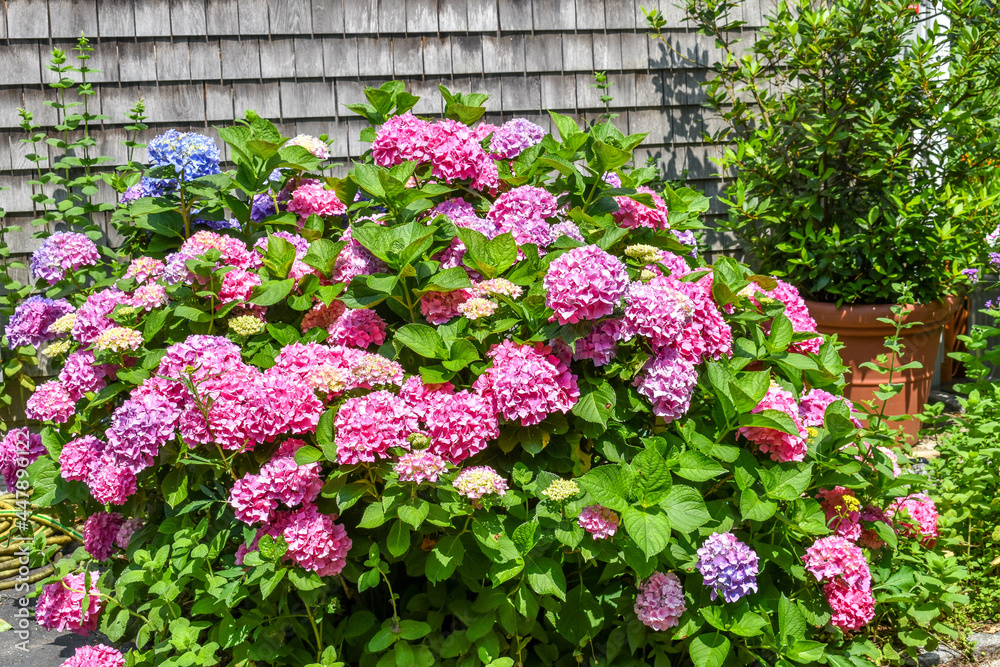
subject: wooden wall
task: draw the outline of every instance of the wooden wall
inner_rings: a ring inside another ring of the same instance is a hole
[[[548,127],[547,108],[592,121],[604,109],[591,79],[594,70],[608,71],[616,123],[626,132],[649,132],[638,158],[654,157],[669,179],[684,179],[714,195],[720,189],[710,157],[718,150],[700,140],[706,121],[701,84],[707,72],[649,39],[640,5],[659,7],[667,18],[677,50],[696,61],[705,62],[711,42],[685,29],[675,0],[230,0],[4,0],[0,20],[0,189],[0,206],[8,211],[7,225],[32,219],[30,173],[15,108],[28,107],[44,125],[54,123],[53,109],[43,106],[53,74],[46,69],[52,48],[70,49],[81,31],[91,38],[95,51],[90,65],[103,71],[94,80],[93,107],[109,118],[95,134],[99,151],[122,162],[125,110],[139,98],[145,98],[151,126],[144,140],[170,127],[214,134],[213,126],[226,124],[249,108],[278,122],[285,133],[327,134],[336,139],[332,152],[341,159],[359,155],[367,147],[357,139],[363,123],[343,106],[362,100],[362,87],[400,78],[421,100],[415,111],[422,114],[439,114],[442,106],[435,86],[441,81],[453,89],[489,92],[488,117],[493,123],[521,115]],[[743,7],[747,36],[761,23],[761,0],[747,0]],[[27,232],[8,237],[15,253],[29,252],[38,244]]]

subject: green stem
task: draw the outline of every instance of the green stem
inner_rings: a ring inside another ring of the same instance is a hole
[[[313,616],[310,606],[304,603],[307,614],[314,633],[317,649],[317,662],[321,662],[322,658],[323,647],[321,634]]]

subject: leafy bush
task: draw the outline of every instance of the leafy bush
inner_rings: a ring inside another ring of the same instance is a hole
[[[945,0],[930,7],[930,16],[920,16],[921,6],[902,1],[850,0],[833,4],[803,0],[779,3],[751,44],[740,44],[742,3],[735,0],[688,0],[686,18],[701,33],[715,38],[714,76],[705,84],[709,105],[722,121],[710,140],[727,146],[719,165],[734,176],[728,192],[730,217],[723,227],[736,235],[759,270],[788,278],[813,300],[842,303],[896,303],[908,284],[919,304],[965,290],[970,280],[961,271],[978,267],[986,235],[996,227],[998,182],[994,160],[998,136],[997,66],[1000,25],[990,3]],[[661,13],[647,14],[657,35],[664,24]]]
[[[833,343],[817,336],[795,289],[725,257],[707,267],[692,244],[706,198],[688,189],[652,191],[653,168],[626,169],[643,135],[624,136],[609,123],[585,129],[553,112],[558,138],[521,119],[498,128],[480,123],[485,95],[445,93],[448,120],[428,123],[407,113],[417,99],[389,82],[352,107],[373,124],[361,134],[373,149],[341,179],[321,176],[327,147],[315,137],[286,138],[256,114],[221,132],[234,166],[223,172],[216,147],[203,136],[166,133],[149,146],[151,167],[107,175],[124,194],[113,220],[126,241],[116,254],[76,233],[48,234],[31,263],[38,282],[22,290],[3,341],[27,360],[38,350],[60,368],[59,378],[39,385],[26,406],[41,433],[14,428],[3,441],[2,473],[66,523],[85,519],[85,548],[59,561],[39,598],[37,617],[45,627],[105,632],[113,642],[134,642],[128,665],[574,665],[869,664],[932,642],[957,601],[949,562],[933,552],[934,508],[914,493],[924,478],[897,471],[884,434],[858,431],[848,403],[836,396],[844,370]],[[76,664],[115,664],[119,654],[109,649]]]

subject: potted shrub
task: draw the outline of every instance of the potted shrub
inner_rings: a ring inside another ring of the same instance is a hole
[[[713,36],[722,54],[714,63],[714,76],[705,85],[709,105],[723,122],[709,139],[727,146],[718,163],[733,179],[727,191],[728,219],[720,224],[738,240],[752,265],[795,285],[807,300],[808,310],[822,332],[837,334],[852,373],[846,395],[865,400],[888,378],[880,371],[863,366],[883,350],[883,339],[895,330],[890,305],[905,304],[905,322],[922,324],[903,330],[906,362],[919,361],[893,378],[905,385],[888,407],[890,415],[918,413],[928,395],[941,330],[974,278],[985,237],[996,225],[996,179],[991,178],[1000,110],[996,93],[997,20],[986,2],[944,3],[922,17],[919,6],[872,0],[849,0],[832,4],[805,0],[779,4],[751,45],[739,44],[732,12],[743,3],[730,0],[690,0],[686,15],[702,34]],[[663,17],[650,13],[650,24],[659,32]],[[913,434],[920,425],[910,419],[905,430]]]

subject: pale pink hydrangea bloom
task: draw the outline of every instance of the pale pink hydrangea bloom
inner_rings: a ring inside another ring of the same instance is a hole
[[[649,194],[652,198],[654,203],[654,208],[649,207],[626,196],[615,196],[614,199],[620,208],[611,215],[622,228],[632,228],[645,227],[656,230],[664,230],[669,229],[668,210],[664,200],[651,189],[644,186],[636,187],[637,193]]]
[[[156,283],[150,283],[137,287],[129,299],[128,304],[136,308],[149,311],[162,306],[166,304],[168,299],[166,292],[165,287]]]
[[[330,154],[328,145],[318,138],[310,135],[303,134],[299,134],[288,141],[287,146],[299,146],[304,148],[317,158],[324,159],[328,159]]]
[[[406,403],[397,396],[385,390],[379,390],[364,396],[349,398],[340,408],[335,419],[335,438],[339,464],[347,465],[365,461],[371,462],[387,456],[387,449],[398,447],[409,450],[408,436],[418,430],[417,420]]]
[[[554,311],[559,324],[575,323],[581,320],[596,320],[611,314],[619,305],[629,286],[629,276],[623,263],[594,244],[571,249],[552,261],[543,282],[547,294],[546,305]]]
[[[806,439],[808,434],[799,417],[798,407],[792,394],[778,385],[772,382],[766,394],[751,413],[757,413],[763,410],[775,410],[783,412],[791,418],[798,431],[798,435],[791,435],[775,429],[764,427],[740,427],[739,432],[746,438],[759,446],[761,452],[770,454],[773,460],[781,462],[804,460],[807,449]]]
[[[514,300],[520,298],[523,292],[523,288],[503,278],[495,278],[488,280],[482,281],[473,285],[472,290],[473,295],[478,297],[501,296],[506,296]]]
[[[106,378],[114,378],[113,366],[108,365],[96,364],[94,354],[89,351],[78,351],[69,355],[58,377],[72,400],[76,401],[84,397],[85,393],[96,392],[107,385]]]
[[[862,528],[860,524],[861,514],[861,506],[853,490],[841,486],[837,486],[832,489],[822,489],[818,491],[817,496],[825,513],[828,526],[837,534],[852,542],[857,542],[861,536]]]
[[[185,341],[171,345],[161,360],[156,374],[176,379],[188,376],[196,383],[231,370],[239,368],[243,365],[240,347],[222,336],[194,335],[188,337]]]
[[[485,496],[493,494],[504,496],[508,488],[507,481],[502,478],[493,468],[485,466],[477,466],[463,469],[453,481],[453,485],[460,494],[476,502]]]
[[[163,261],[152,257],[142,256],[132,260],[125,274],[125,278],[134,278],[138,284],[142,284],[148,280],[154,280],[163,276],[165,272],[166,265]]]
[[[816,540],[806,551],[802,559],[806,570],[819,582],[826,583],[838,581],[851,587],[870,591],[871,575],[863,550],[839,535],[833,535]]]
[[[44,586],[36,604],[35,618],[39,625],[48,630],[67,631],[83,636],[96,629],[100,612],[103,606],[96,582],[98,577],[96,573],[67,574],[61,581]],[[89,593],[89,604],[85,609],[82,602]],[[87,576],[90,581],[89,589],[85,588]]]
[[[673,573],[654,572],[642,585],[634,606],[634,610],[639,620],[645,625],[657,631],[664,631],[678,625],[681,615],[685,612],[686,608],[682,586],[677,576]]]
[[[499,196],[492,206],[486,218],[496,227],[496,235],[510,232],[518,245],[533,243],[543,249],[553,241],[552,230],[546,219],[555,216],[557,209],[556,198],[545,190],[536,186],[525,185],[513,189]]]
[[[861,589],[849,586],[836,580],[823,586],[823,591],[832,610],[831,624],[847,632],[859,630],[870,622],[874,617],[875,600],[871,591],[867,589]]]
[[[56,232],[44,240],[41,247],[32,255],[30,263],[31,274],[53,284],[65,278],[67,273],[88,266],[96,265],[101,260],[96,244],[84,234],[72,232]]]
[[[508,339],[493,347],[487,355],[493,361],[492,366],[476,379],[474,387],[506,420],[518,419],[524,427],[539,423],[548,415],[557,411],[567,413],[580,397],[577,380],[566,364],[552,353],[552,348],[539,343],[532,345],[516,344]]]
[[[303,221],[311,215],[315,214],[321,217],[341,216],[346,214],[347,208],[339,199],[334,191],[325,189],[319,182],[304,182],[293,191],[286,210],[300,215],[300,221]]]
[[[144,341],[141,333],[137,330],[126,327],[117,326],[108,329],[102,332],[94,343],[95,348],[102,351],[111,351],[120,354],[126,352],[133,352],[142,347]]]
[[[648,283],[635,282],[628,289],[623,319],[622,335],[627,340],[639,335],[648,338],[654,346],[666,346],[675,342],[692,320],[694,309],[691,299],[680,290],[678,281],[668,277],[656,277]]]
[[[400,481],[409,482],[420,484],[426,481],[437,482],[439,476],[447,471],[447,462],[441,457],[427,450],[420,450],[402,455],[394,465],[394,470],[399,476]]]
[[[145,521],[140,518],[129,518],[123,523],[115,537],[115,545],[122,549],[127,549],[134,534],[145,525]]]
[[[51,380],[38,387],[25,404],[25,414],[27,418],[40,421],[51,421],[55,423],[66,423],[75,412],[75,402],[59,380]]]
[[[47,452],[39,434],[31,433],[27,427],[11,428],[0,442],[0,473],[3,477],[8,491],[14,492],[18,477],[18,473]]]
[[[107,559],[111,554],[118,533],[124,522],[124,517],[116,512],[98,512],[89,516],[85,523],[83,532],[84,538],[84,547],[88,553],[96,559],[102,561]]]
[[[474,297],[457,305],[457,310],[469,320],[473,321],[493,315],[498,308],[498,304],[490,300],[478,297]]]
[[[592,535],[593,539],[608,539],[614,536],[619,525],[619,518],[617,514],[608,508],[595,504],[583,508],[578,517],[578,524]]]
[[[360,275],[367,275],[384,272],[388,269],[383,262],[372,254],[352,237],[350,229],[346,229],[340,240],[348,242],[340,252],[337,258],[330,280],[334,283],[342,282],[346,284],[350,283],[352,279]]]
[[[319,302],[315,304],[311,310],[307,311],[303,317],[301,328],[303,334],[313,328],[327,329],[346,311],[346,306],[340,301],[334,300],[328,305]]]
[[[462,314],[457,307],[472,297],[470,291],[463,289],[446,292],[431,291],[424,294],[420,300],[421,313],[429,323],[436,325],[445,323]]]
[[[912,538],[920,540],[924,545],[933,546],[939,536],[938,520],[939,518],[934,501],[924,493],[915,493],[908,496],[894,500],[886,510],[887,516],[893,520],[899,531]]]
[[[663,418],[667,424],[688,413],[693,392],[698,380],[697,371],[692,363],[670,348],[661,348],[646,363],[633,382],[640,394],[650,401],[653,414]]]
[[[851,415],[851,419],[857,429],[862,427],[861,423],[854,415],[854,406],[852,402],[841,396],[837,396],[823,390],[814,388],[802,396],[799,402],[799,413],[804,425],[808,427],[824,427],[825,412],[829,405],[839,400],[845,402]]]
[[[62,663],[59,667],[125,667],[126,663],[124,656],[118,651],[106,645],[97,645],[95,646],[83,646],[77,649],[73,656]]]
[[[380,345],[385,341],[386,321],[373,310],[369,309],[346,309],[337,319],[328,326],[329,338],[328,343],[364,349],[372,345]]]
[[[114,288],[108,288],[87,296],[86,302],[79,308],[72,330],[72,336],[75,340],[85,343],[93,343],[103,331],[118,325],[109,316],[118,304],[128,304],[129,300],[128,295]]]

